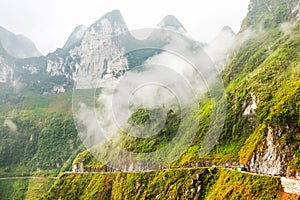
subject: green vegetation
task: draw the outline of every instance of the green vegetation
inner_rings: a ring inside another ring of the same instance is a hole
[[[30,200],[39,199],[51,186],[54,182],[54,179],[48,178],[37,178],[31,179],[25,178],[23,179],[14,179],[0,180],[0,194],[1,200],[20,199],[26,199]]]
[[[17,129],[15,130],[5,123],[5,118],[0,119],[0,131],[1,137],[0,141],[1,145],[0,152],[0,159],[1,157],[0,168],[1,176],[20,175],[27,175],[33,173],[55,175],[60,171],[60,169],[73,153],[76,153],[81,143],[77,135],[77,131],[74,124],[72,116],[60,114],[29,111],[21,111],[14,114],[16,115],[8,120],[15,125]],[[70,170],[71,166],[70,165],[66,168]]]
[[[96,147],[90,149],[97,158],[96,159],[87,151],[80,153],[74,161],[74,163],[82,162],[86,171],[90,171],[88,170],[96,171],[104,166],[100,161],[114,161],[118,156],[118,162],[127,162],[128,158],[123,152],[117,150],[118,147],[132,153],[147,153],[155,152],[163,148],[167,149],[163,152],[151,154],[151,158],[143,154],[143,156],[132,156],[132,162],[147,162],[150,158],[153,162],[150,164],[165,167],[161,165],[162,158],[170,164],[173,160],[172,160],[179,152],[183,152],[183,154],[181,158],[172,163],[171,167],[180,167],[191,163],[202,162],[206,160],[199,159],[199,149],[204,136],[210,124],[209,124],[211,115],[212,105],[215,104],[213,100],[209,99],[205,99],[199,103],[199,109],[195,109],[195,106],[187,107],[179,111],[172,110],[166,111],[167,115],[163,127],[156,128],[158,123],[153,123],[143,131],[145,138],[132,136],[132,135],[136,134],[135,129],[131,127],[133,123],[135,126],[146,125],[150,122],[149,111],[156,122],[164,121],[161,117],[159,110],[151,110],[143,108],[135,111],[128,120],[128,126],[118,133],[118,137],[108,141],[99,149]],[[191,146],[186,153],[182,149]],[[164,152],[168,151],[168,156]],[[180,135],[178,132],[180,126]]]
[[[293,7],[299,2],[296,0],[291,0],[287,1],[281,0],[265,0],[263,1],[256,1],[252,3],[251,4],[251,8],[248,13],[247,17],[243,20],[242,30],[246,30],[245,29],[250,27],[259,29],[260,28],[275,28],[279,26],[280,24],[285,22],[290,21],[295,17],[292,12]]]
[[[109,161],[117,158],[119,166],[128,161],[128,155],[118,150],[109,151],[117,146],[131,153],[151,153],[167,147],[167,155],[151,154],[157,168],[170,167],[172,170],[137,173],[114,173],[62,174],[49,191],[44,195],[43,199],[205,199],[280,199],[280,179],[219,169],[179,169],[196,165],[205,166],[212,164],[221,165],[227,163],[243,164],[248,168],[250,161],[254,154],[265,152],[268,133],[273,131],[273,140],[279,148],[288,148],[286,163],[291,175],[295,175],[300,169],[300,22],[293,21],[295,17],[291,10],[298,0],[267,0],[265,1],[252,1],[248,15],[244,22],[239,36],[243,43],[231,54],[232,58],[221,74],[225,85],[225,94],[220,96],[220,87],[212,86],[211,94],[207,94],[194,105],[187,106],[178,110],[166,110],[166,119],[163,127],[159,127],[156,122],[164,121],[160,111],[152,108],[139,108],[131,115],[123,129],[118,131],[116,138],[107,141],[97,152],[99,157]],[[84,102],[88,106],[102,106],[95,103],[93,97],[101,93],[101,89],[69,91],[63,94],[51,95],[47,92],[57,84],[70,88],[72,81],[62,76],[49,76],[45,69],[46,59],[42,57],[22,60],[12,58],[6,54],[0,46],[0,51],[8,63],[19,69],[15,73],[15,77],[22,77],[20,89],[0,82],[0,177],[21,176],[55,176],[61,172],[70,171],[72,163],[83,163],[85,171],[100,171],[106,169],[105,163],[102,163],[83,147],[78,137],[72,114],[72,103]],[[0,181],[0,199],[35,199],[48,189],[53,179],[10,179]],[[147,49],[140,51],[133,51],[126,55],[132,70],[154,54],[162,53],[160,50]],[[150,157],[142,156],[132,156],[129,164],[147,161]],[[28,63],[38,66],[39,73],[35,74],[22,68]],[[62,48],[48,57],[56,60],[56,53],[63,57],[69,55]],[[208,154],[202,146],[208,140],[212,150]],[[243,35],[246,29],[252,35],[245,40]],[[132,127],[147,127],[142,133]],[[222,103],[226,99],[226,114],[222,109]],[[170,166],[162,166],[162,157]],[[285,22],[290,22],[284,30],[281,24]],[[74,61],[69,57],[69,64]],[[66,70],[71,70],[67,63]],[[144,68],[136,68],[137,72]],[[225,124],[221,123],[225,116]],[[211,119],[217,122],[211,124]],[[181,136],[176,136],[180,130]],[[137,44],[123,44],[128,46]],[[218,131],[222,131],[219,138]],[[216,115],[211,114],[216,110]]]
[[[243,173],[236,171],[223,170],[218,170],[214,177],[213,185],[209,185],[210,189],[208,189],[205,199],[265,199],[280,199],[280,195],[281,187],[279,178],[274,178],[266,176],[251,175],[249,174]]]
[[[25,199],[26,191],[28,188],[28,179],[12,179],[8,180],[0,180],[0,191],[1,199],[7,200],[14,199]]]
[[[192,114],[182,120],[180,118],[185,112],[185,108],[181,111],[174,111],[170,114],[164,127],[158,131],[153,127],[151,127],[141,134],[148,134],[153,136],[148,138],[141,138],[131,137],[126,131],[120,132],[119,142],[116,142],[118,146],[131,152],[151,152],[163,147],[168,144],[172,140],[178,129],[179,125],[182,126],[185,133],[184,139],[188,138],[194,130],[192,130],[193,124],[199,124],[195,137],[190,144],[188,150],[177,160],[172,163],[171,167],[179,167],[195,163],[205,163],[206,160],[211,160],[218,165],[228,163],[240,163],[248,166],[251,158],[256,151],[265,151],[263,144],[266,138],[268,128],[279,129],[284,134],[281,136],[281,146],[291,146],[291,155],[296,155],[289,164],[289,167],[297,169],[300,163],[299,153],[300,139],[298,135],[299,131],[299,96],[300,74],[299,70],[300,56],[300,32],[299,23],[291,31],[290,35],[285,35],[278,29],[268,29],[254,38],[247,41],[228,65],[223,72],[223,76],[226,81],[227,111],[225,124],[217,144],[211,153],[203,158],[199,154],[201,150],[201,145],[210,125],[211,115],[211,111],[218,105],[222,99],[212,99],[208,96],[199,102],[199,110],[192,108],[187,108]],[[130,118],[128,121],[138,126],[147,124],[149,122],[148,109],[138,109]],[[87,152],[81,155],[81,160],[85,160],[84,164],[93,169],[93,165],[103,166],[94,159],[92,165],[83,155],[91,155]],[[251,114],[245,114],[245,110],[254,100],[258,107]],[[174,149],[169,152],[171,157],[178,149],[174,145]],[[177,141],[178,146],[187,145],[183,142]],[[103,150],[105,153],[109,148]],[[224,113],[217,113],[220,116]],[[157,119],[160,120],[159,114]]]
[[[280,199],[280,190],[281,192],[280,180],[277,178],[258,176],[242,173],[235,171],[212,169],[179,169],[175,170],[170,170],[136,173],[101,173],[79,174],[63,174],[55,183],[52,187],[41,199],[133,199],[221,199]]]

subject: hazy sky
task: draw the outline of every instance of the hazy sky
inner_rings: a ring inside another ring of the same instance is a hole
[[[114,9],[119,9],[123,16],[129,29],[131,30],[141,28],[151,28],[156,26],[166,15],[171,14],[175,16],[185,27],[192,37],[200,41],[209,41],[226,25],[231,26],[236,33],[239,29],[243,19],[246,15],[250,0],[158,0],[95,0],[0,0],[0,25],[16,34],[23,34],[33,40],[40,51],[44,54],[54,51],[57,47],[62,47],[70,34],[76,26],[81,24],[89,26],[106,13]]]

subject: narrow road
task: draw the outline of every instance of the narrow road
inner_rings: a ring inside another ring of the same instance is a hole
[[[27,176],[21,177],[18,176],[14,177],[6,177],[0,178],[0,180],[4,180],[17,179],[58,179],[58,177],[41,177],[31,176]]]

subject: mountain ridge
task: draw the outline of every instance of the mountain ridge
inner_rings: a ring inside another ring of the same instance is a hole
[[[37,49],[35,45],[30,39],[23,35],[16,35],[8,30],[1,26],[0,27],[0,43],[1,41],[3,47],[6,51],[8,53],[12,56],[17,58],[21,58],[38,57],[43,55],[37,50]]]
[[[176,31],[183,33],[186,33],[187,31],[179,20],[173,15],[168,15],[164,17],[162,21],[157,24],[157,27],[169,30]]]
[[[223,28],[221,32],[237,38],[227,57],[221,73],[225,88],[225,94],[215,99],[209,93],[199,100],[199,108],[195,108],[191,117],[184,120],[184,136],[189,137],[193,130],[189,129],[193,124],[199,124],[196,135],[188,149],[176,160],[168,166],[159,166],[163,168],[177,168],[173,170],[137,173],[66,173],[61,175],[54,185],[43,198],[52,199],[58,196],[73,199],[80,194],[85,198],[98,196],[113,198],[132,197],[167,198],[174,199],[182,197],[197,199],[200,193],[208,199],[242,199],[255,199],[259,198],[278,199],[282,191],[279,178],[270,176],[283,176],[299,178],[300,170],[300,110],[300,68],[300,20],[296,21],[298,10],[287,15],[276,11],[289,11],[297,2],[293,0],[290,6],[286,0],[252,0],[249,8],[249,12],[239,33],[235,35],[227,28]],[[114,68],[103,68],[104,59],[109,62],[109,56],[102,60],[97,55],[122,55],[126,50],[124,45],[120,47],[112,39],[115,25],[105,18],[95,22],[95,26],[87,31],[80,43],[67,51],[60,49],[44,58],[49,72],[42,71],[45,64],[37,64],[32,61],[18,60],[19,64],[13,68],[12,85],[23,79],[27,79],[26,84],[32,88],[28,93],[17,92],[14,88],[1,83],[0,104],[3,115],[0,119],[0,135],[2,136],[0,152],[0,173],[6,175],[20,175],[21,172],[57,175],[61,171],[71,171],[73,166],[82,166],[82,171],[91,172],[107,171],[107,167],[97,161],[80,144],[72,116],[72,95],[77,95],[80,102],[88,101],[87,106],[94,106],[93,97],[97,91],[90,88],[75,94],[68,89],[60,94],[55,93],[38,95],[47,89],[62,91],[66,88],[64,79],[73,80],[75,72],[79,69],[86,77],[100,70],[102,77],[113,78],[124,70],[122,63]],[[155,140],[142,140],[132,137],[126,140],[121,137],[121,147],[134,152],[151,152],[169,142],[175,134],[181,121],[176,119],[184,112],[169,111],[167,124],[155,136]],[[212,151],[203,158],[199,157],[205,136],[208,130],[214,131],[219,129],[223,131],[218,139],[213,135],[209,139],[217,142]],[[264,176],[258,176],[233,170],[220,169],[216,171],[210,167],[204,174],[198,169],[180,169],[185,167],[206,166],[213,166],[234,166],[243,165],[245,169],[253,173],[268,174]],[[217,118],[225,116],[225,124],[210,125],[211,111],[220,103],[219,99],[226,99],[226,113],[218,113]],[[147,122],[148,114],[142,110],[129,117],[140,123]],[[114,48],[104,51],[98,49],[101,37]],[[133,167],[145,167],[138,159],[133,162],[126,163],[129,169]],[[18,126],[16,134],[8,125],[6,120],[10,120]],[[293,23],[286,32],[281,28],[281,23]],[[115,21],[120,21],[118,11],[109,16]],[[220,86],[209,88],[213,92],[219,94]],[[220,47],[225,41],[216,41],[216,46]],[[10,73],[10,67],[5,66],[4,72]],[[82,117],[89,120],[90,113]],[[38,75],[44,75],[47,79],[38,78]],[[280,4],[282,8],[278,10],[275,6]],[[172,148],[173,153],[177,153],[178,149]],[[267,4],[273,6],[269,12]],[[124,160],[128,162],[128,157],[124,156]],[[116,30],[122,30],[123,25]],[[191,171],[198,172],[191,175]],[[147,55],[141,62],[147,59]]]

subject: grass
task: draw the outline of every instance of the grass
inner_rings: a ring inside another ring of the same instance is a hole
[[[134,199],[223,199],[280,199],[280,194],[281,190],[280,179],[266,176],[260,176],[222,169],[178,169],[174,170],[168,170],[138,173],[114,173],[64,174],[58,179],[52,187],[41,199]]]

